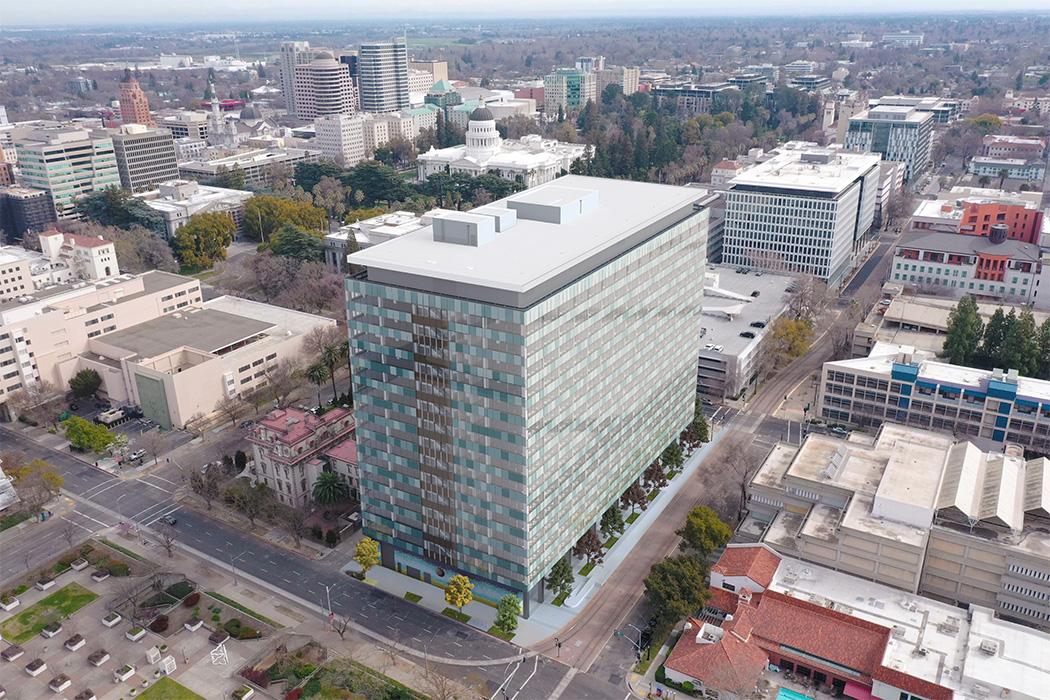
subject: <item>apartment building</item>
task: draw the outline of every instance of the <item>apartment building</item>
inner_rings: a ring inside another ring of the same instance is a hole
[[[1044,275],[1041,249],[1036,245],[1008,239],[1007,224],[993,224],[990,236],[975,236],[929,231],[915,231],[904,234],[895,248],[890,279],[909,288],[956,297],[971,294],[982,299],[1002,300],[1011,303],[1030,305],[1040,308],[1050,308],[1050,275]]]
[[[683,634],[664,663],[668,679],[691,683],[705,697],[727,700],[752,696],[770,670],[789,673],[827,695],[897,700],[1005,697],[1038,700],[1050,683],[1050,673],[1042,661],[1050,652],[1050,635],[998,618],[993,608],[973,604],[964,609],[930,597],[916,595],[797,559],[776,554],[762,544],[730,544],[712,569],[708,604],[702,617],[688,619]]]
[[[581,110],[588,102],[597,100],[596,89],[596,77],[594,73],[573,69],[560,68],[544,77],[544,109],[547,114],[552,115],[557,114],[560,108],[565,113]]]
[[[244,173],[246,186],[265,186],[271,183],[272,169],[277,163],[292,167],[301,162],[309,163],[318,161],[322,155],[320,150],[295,148],[283,148],[274,146],[265,148],[251,148],[239,149],[230,154],[204,160],[190,161],[179,164],[179,178],[206,182],[214,179],[219,173],[237,169]]]
[[[1046,150],[1046,140],[1042,138],[1029,138],[1005,135],[988,135],[983,138],[982,149],[982,155],[993,158],[1007,158],[1038,159],[1044,157]]]
[[[594,71],[596,82],[595,90],[596,99],[600,99],[606,87],[612,84],[620,86],[624,95],[630,95],[638,92],[638,88],[640,76],[640,67],[611,66]]]
[[[722,262],[729,265],[756,267],[818,276],[833,287],[842,282],[871,231],[879,179],[879,156],[821,148],[805,143],[788,143],[781,147],[776,155],[745,170],[730,181],[726,197],[726,212]]]
[[[102,390],[114,403],[140,405],[145,416],[165,427],[181,428],[196,414],[211,415],[222,398],[247,394],[265,385],[267,370],[286,358],[296,360],[301,357],[303,337],[316,327],[334,325],[334,320],[232,297],[203,301],[199,280],[154,270],[141,275],[122,275],[91,282],[52,285],[0,304],[0,404],[14,391],[42,379],[62,388],[79,369],[94,368],[102,378]],[[0,412],[11,418],[8,409],[0,405]]]
[[[22,187],[0,187],[0,229],[3,233],[3,240],[7,243],[19,243],[27,233],[44,231],[57,221],[55,208],[47,191]]]
[[[180,228],[195,214],[221,212],[229,214],[235,222],[239,230],[242,224],[245,204],[253,196],[253,192],[204,185],[192,180],[173,179],[162,183],[155,189],[136,194],[147,206],[160,214],[164,219],[166,237],[170,240]]]
[[[390,42],[368,43],[361,45],[358,54],[358,84],[360,107],[363,112],[382,113],[408,109],[410,105],[408,73],[407,47],[403,40],[394,40]]]
[[[468,212],[431,212],[431,224],[348,257],[365,272],[346,280],[365,532],[381,542],[383,565],[438,582],[461,570],[476,583],[475,593],[493,599],[510,590],[523,597],[526,616],[534,599],[543,601],[543,578],[693,417],[708,212],[700,202],[707,193],[691,188],[569,175]],[[406,386],[415,398],[404,401]]]
[[[75,202],[79,197],[109,187],[120,187],[120,178],[112,137],[102,130],[89,130],[73,127],[45,127],[30,130],[15,140],[21,180],[26,187],[47,191],[59,219],[80,219]]]
[[[976,156],[970,160],[967,171],[978,177],[992,179],[997,178],[1001,180],[1006,179],[1020,180],[1026,182],[1041,183],[1045,177],[1046,165],[1043,159],[1006,158],[1002,157]]]
[[[844,147],[849,150],[882,154],[884,160],[904,162],[906,167],[905,181],[912,181],[929,167],[932,147],[933,115],[929,112],[921,112],[910,106],[878,106],[851,116],[845,135]]]
[[[151,128],[135,123],[123,126],[118,133],[113,134],[113,144],[121,185],[126,189],[138,191],[168,180],[178,178],[178,160],[171,132],[163,128]]]
[[[254,425],[247,436],[247,441],[251,444],[254,461],[253,478],[271,489],[281,503],[294,508],[303,508],[311,502],[314,483],[322,472],[329,471],[338,474],[353,495],[359,489],[354,438],[354,420],[352,411],[344,408],[334,408],[320,415],[293,408],[272,410]]]
[[[720,83],[698,84],[660,84],[653,87],[650,91],[661,100],[673,100],[679,113],[692,115],[711,112],[716,103],[718,95],[730,91],[737,90],[737,87],[725,82]]]
[[[888,422],[994,441],[1018,444],[1042,453],[1050,452],[1050,382],[1021,376],[1014,370],[981,370],[937,362],[933,353],[895,344],[876,342],[868,357],[824,363],[815,405],[817,416],[828,421],[874,428]]]
[[[310,62],[296,65],[294,69],[295,114],[299,119],[312,120],[325,115],[354,113],[358,107],[357,89],[354,85],[348,64],[337,61],[330,52],[319,52]]]
[[[287,112],[291,116],[297,116],[296,103],[295,75],[297,67],[309,63],[313,57],[309,43],[304,41],[283,41],[280,46],[280,67],[281,87]]]
[[[1025,460],[1020,446],[1009,445],[1002,451],[985,452],[969,441],[915,427],[884,423],[875,435],[854,434],[846,441],[821,434],[809,434],[801,445],[777,444],[748,486],[749,517],[759,524],[763,542],[780,553],[907,591],[927,594],[961,605],[985,605],[1005,618],[1050,630],[1050,614],[1045,605],[1050,588],[1050,538],[1045,527],[1050,523],[1045,505],[1050,489],[1043,477],[1050,463],[1045,457]]]

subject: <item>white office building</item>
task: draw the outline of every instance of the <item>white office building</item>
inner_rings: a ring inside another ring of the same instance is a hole
[[[309,43],[304,41],[286,41],[281,43],[280,50],[280,60],[281,86],[288,114],[292,116],[297,116],[296,104],[295,75],[297,67],[309,63],[313,58]]]
[[[358,56],[358,86],[361,111],[379,113],[408,109],[410,105],[407,47],[403,40],[395,40],[391,42],[362,44]]]
[[[125,124],[113,137],[113,146],[122,187],[129,190],[138,191],[178,176],[178,160],[171,132],[164,128],[152,128],[139,124]]]
[[[308,63],[295,66],[294,83],[296,116],[301,119],[309,120],[326,115],[351,113],[357,110],[357,94],[350,73],[350,65],[337,61],[330,52],[320,52]]]
[[[518,181],[529,187],[548,182],[569,171],[573,162],[585,155],[589,147],[585,144],[571,144],[543,138],[534,133],[517,140],[503,140],[496,129],[494,116],[489,109],[480,106],[471,113],[465,144],[442,149],[433,149],[419,155],[417,161],[418,179],[423,182],[432,174],[464,172],[475,176],[490,173],[511,181]]]
[[[364,127],[365,118],[361,115],[343,114],[334,114],[321,117],[315,120],[314,124],[316,136],[314,142],[325,158],[333,160],[344,167],[349,168],[366,159]]]
[[[849,119],[849,125],[845,134],[844,147],[849,150],[881,154],[885,160],[905,162],[906,167],[905,179],[910,182],[927,169],[931,160],[934,116],[932,112],[919,110],[912,106],[898,105],[881,105],[857,114]]]
[[[816,147],[805,143],[789,143],[782,147],[777,155],[748,169],[730,181],[726,199],[723,264],[815,275],[833,287],[842,282],[867,239],[872,226],[879,180],[879,156]]]
[[[900,32],[884,33],[882,36],[882,42],[891,46],[922,46],[924,39],[924,34],[920,33],[913,33],[907,30]]]

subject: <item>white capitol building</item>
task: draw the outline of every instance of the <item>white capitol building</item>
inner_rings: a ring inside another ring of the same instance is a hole
[[[530,134],[519,140],[503,140],[496,129],[495,120],[490,110],[480,106],[471,113],[466,135],[466,144],[440,149],[433,148],[418,156],[418,177],[421,182],[436,173],[468,173],[474,176],[490,173],[511,181],[520,180],[527,187],[532,187],[552,180],[569,170],[574,161],[584,156],[588,148],[585,144],[564,143],[551,139],[543,139],[539,134]]]

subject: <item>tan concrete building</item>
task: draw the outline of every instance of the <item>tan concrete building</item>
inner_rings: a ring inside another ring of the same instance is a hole
[[[974,603],[994,608],[1002,616],[1040,627],[1050,627],[1050,460],[1042,458],[1025,461],[1021,449],[1009,445],[1004,452],[985,452],[971,442],[896,424],[884,424],[876,436],[854,434],[846,441],[822,434],[809,434],[801,446],[782,443],[775,446],[748,486],[750,517],[762,532],[761,540],[778,552],[915,593],[921,593],[964,605]]]

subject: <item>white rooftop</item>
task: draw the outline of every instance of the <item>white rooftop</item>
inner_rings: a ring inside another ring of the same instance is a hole
[[[490,236],[479,245],[465,245],[435,240],[434,223],[348,257],[351,263],[367,267],[369,280],[395,283],[469,298],[489,289],[502,303],[530,305],[524,296],[546,295],[598,267],[648,237],[696,213],[693,205],[709,198],[703,190],[677,186],[568,175],[466,213],[448,212],[434,218],[468,226],[506,214],[507,223],[500,219],[501,231],[495,232],[487,225]]]
[[[740,268],[732,266],[717,265],[709,267],[705,275],[704,297],[702,311],[701,324],[705,332],[702,338],[705,351],[712,351],[707,345],[719,346],[724,355],[740,356],[751,346],[761,342],[767,328],[755,328],[752,323],[763,323],[768,327],[787,307],[786,289],[795,281],[794,277],[762,271],[737,272]],[[740,336],[742,332],[754,334],[750,338]],[[758,291],[758,296],[751,295]]]
[[[857,179],[879,164],[882,156],[875,154],[846,152],[838,149],[812,148],[789,150],[781,147],[773,157],[749,168],[729,181],[730,187],[759,187],[824,192],[836,194],[845,190]]]

